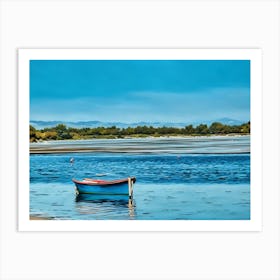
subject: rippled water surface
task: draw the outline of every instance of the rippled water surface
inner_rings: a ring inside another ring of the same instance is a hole
[[[205,138],[198,143],[193,144],[194,139],[185,140],[171,139],[157,139],[158,145],[151,139],[139,140],[133,139],[125,145],[125,141],[111,140],[109,145],[107,140],[97,140],[96,147],[103,147],[98,152],[94,151],[83,153],[30,154],[30,213],[33,215],[51,217],[57,219],[158,219],[166,220],[175,219],[209,220],[214,219],[231,220],[250,219],[250,137],[225,138],[209,139]],[[85,177],[109,179],[124,178],[123,177],[134,176],[138,179],[134,187],[134,200],[129,202],[127,197],[104,197],[88,195],[82,195],[76,196],[71,178],[81,179]],[[62,147],[76,146],[76,142],[68,142],[53,143]],[[94,141],[84,143],[80,140],[78,145],[95,145]],[[189,153],[190,145],[195,145],[195,153]],[[120,143],[124,148],[126,152],[120,152]],[[37,145],[47,145],[53,147],[50,142]],[[70,160],[73,156],[75,163],[71,165]],[[104,147],[113,151],[104,150]]]

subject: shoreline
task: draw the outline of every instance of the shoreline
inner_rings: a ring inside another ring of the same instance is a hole
[[[116,154],[121,153],[147,154],[160,153],[165,153],[180,154],[184,153],[193,154],[225,154],[246,153],[250,152],[250,139],[249,140],[250,135],[212,135],[210,136],[185,136],[157,137],[116,139],[99,139],[77,140],[57,140],[34,143],[30,143],[29,154],[39,154],[84,153],[112,153]],[[242,143],[242,141],[247,141],[242,150],[239,150],[237,142]],[[205,151],[205,142],[209,149]],[[174,144],[178,148],[171,149]],[[248,148],[244,149],[247,145]]]
[[[28,143],[37,145],[35,144],[51,143],[72,142],[94,141],[103,140],[109,140],[107,141],[114,140],[131,140],[138,139],[136,140],[155,139],[182,139],[209,138],[214,138],[212,139],[218,138],[239,137],[247,137],[251,135],[252,134],[222,134],[224,135],[218,134],[210,134],[208,135],[180,135],[154,136],[150,135],[144,136],[127,136],[120,138],[117,137],[113,138],[105,138],[107,137],[101,138],[94,138],[74,139],[53,140],[45,140],[34,142],[30,142]]]

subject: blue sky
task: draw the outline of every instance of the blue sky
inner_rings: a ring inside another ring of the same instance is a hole
[[[153,122],[158,121],[167,122],[196,122],[213,120],[226,117],[243,121],[250,121],[250,61],[245,60],[129,60],[30,60],[30,119],[49,121],[53,120],[70,121],[77,121],[96,120],[110,122],[124,122],[128,123],[143,121]]]

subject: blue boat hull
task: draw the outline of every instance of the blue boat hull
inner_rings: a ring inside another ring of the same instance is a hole
[[[115,196],[103,194],[96,194],[98,195],[93,194],[89,194],[79,193],[76,197],[76,202],[85,202],[94,203],[113,202],[115,206],[116,205],[123,206],[127,206],[129,199],[128,195],[119,195]]]
[[[122,184],[101,186],[95,185],[90,185],[80,184],[76,182],[75,181],[76,188],[78,193],[85,194],[92,194],[119,195],[127,195],[129,194],[128,185],[126,182]]]

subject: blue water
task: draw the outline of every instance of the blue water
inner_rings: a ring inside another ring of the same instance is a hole
[[[122,219],[173,220],[177,219],[206,220],[239,220],[250,219],[250,153],[215,153],[213,146],[213,139],[211,139],[211,150],[207,149],[207,144],[203,141],[202,150],[207,150],[207,154],[201,154],[162,152],[155,152],[152,148],[149,153],[136,153],[132,150],[127,150],[123,153],[104,152],[76,153],[44,154],[30,155],[30,213],[33,215],[51,217],[57,219]],[[134,187],[134,195],[132,203],[127,197],[104,197],[88,195],[82,195],[76,196],[72,178],[83,179],[84,177],[110,179],[122,178],[134,175],[138,179]],[[244,143],[244,138],[240,138],[244,147],[249,147],[249,139]],[[71,156],[75,159],[75,163],[71,166],[70,161]],[[187,141],[182,139],[182,145]],[[62,145],[71,145],[71,143],[65,143]],[[171,148],[176,151],[176,146]],[[226,148],[230,151],[229,144]],[[239,142],[234,143],[240,146]],[[141,142],[142,147],[145,143]]]

